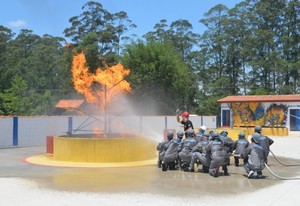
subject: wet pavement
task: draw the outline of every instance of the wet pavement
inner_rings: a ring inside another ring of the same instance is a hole
[[[141,202],[146,201],[145,195],[155,197],[158,202],[162,203],[167,200],[163,198],[169,198],[178,203],[181,201],[185,203],[186,198],[197,200],[200,196],[205,199],[209,203],[213,203],[217,200],[212,199],[217,193],[218,198],[227,198],[224,204],[230,199],[243,198],[249,197],[249,194],[262,194],[270,189],[269,198],[279,198],[279,202],[269,199],[268,204],[271,205],[281,202],[280,195],[288,193],[290,195],[295,193],[294,188],[300,189],[300,180],[286,181],[278,179],[266,170],[263,171],[265,178],[250,180],[245,177],[246,174],[243,166],[236,167],[232,164],[228,167],[230,176],[219,176],[217,179],[201,172],[192,173],[180,171],[170,171],[164,172],[159,169],[155,165],[151,166],[120,168],[67,168],[31,165],[21,160],[32,155],[42,154],[46,151],[44,146],[42,147],[35,147],[13,148],[0,149],[0,185],[0,189],[4,189],[2,181],[27,181],[40,191],[55,191],[55,194],[69,192],[79,194],[85,193],[94,194],[105,194],[115,198],[115,197],[123,193],[127,197],[143,195],[145,200],[141,199]],[[275,154],[285,154],[278,157],[284,162],[288,164],[295,163],[300,163],[300,154],[298,153],[300,144],[299,139],[291,138],[273,138],[278,145],[271,148]],[[281,176],[290,177],[300,176],[300,166],[287,167],[280,165],[271,155],[269,158],[269,166],[275,173]],[[118,205],[119,202],[110,201],[106,202],[102,197],[101,202]],[[54,205],[74,205],[69,202],[61,204],[61,202]],[[276,188],[277,194],[272,194],[272,188]],[[286,147],[290,149],[290,157],[288,157],[289,152],[285,151]],[[287,205],[298,205],[299,201]],[[292,189],[293,193],[287,191]],[[140,203],[139,201],[130,204]]]

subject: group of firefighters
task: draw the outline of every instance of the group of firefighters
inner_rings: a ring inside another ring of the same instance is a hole
[[[202,165],[201,172],[208,173],[214,177],[219,177],[219,169],[221,166],[225,177],[229,175],[227,166],[230,165],[230,156],[234,155],[234,162],[235,166],[239,166],[239,160],[243,158],[243,164],[249,179],[258,178],[262,178],[262,171],[267,163],[267,159],[270,149],[270,145],[273,144],[273,140],[262,134],[262,127],[258,125],[254,127],[255,133],[252,135],[250,144],[243,131],[238,134],[238,141],[233,141],[228,135],[228,131],[224,130],[220,133],[214,130],[208,132],[206,126],[201,126],[198,133],[195,133],[193,125],[189,118],[189,112],[182,112],[182,121],[177,113],[177,121],[184,125],[184,131],[178,131],[175,139],[175,135],[173,131],[168,131],[167,138],[157,145],[157,149],[159,153],[158,158],[158,166],[163,171],[180,169],[187,172],[195,172],[195,164]]]

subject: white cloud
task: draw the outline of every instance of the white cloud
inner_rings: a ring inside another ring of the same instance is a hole
[[[26,25],[28,23],[26,21],[22,20],[17,20],[15,21],[10,21],[9,24],[11,27],[21,27]]]

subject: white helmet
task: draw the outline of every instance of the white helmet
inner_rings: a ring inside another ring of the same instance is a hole
[[[206,126],[204,126],[204,125],[200,127],[200,129],[205,131],[207,129]]]

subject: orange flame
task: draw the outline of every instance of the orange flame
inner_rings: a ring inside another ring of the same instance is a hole
[[[122,64],[118,64],[111,67],[105,66],[105,70],[100,69],[102,68],[97,68],[95,74],[89,72],[88,68],[86,65],[86,58],[83,52],[74,56],[73,61],[72,67],[73,83],[75,88],[77,92],[83,94],[88,102],[93,103],[100,103],[103,110],[104,105],[111,101],[113,97],[114,97],[118,94],[131,92],[131,88],[129,83],[123,78],[128,75],[129,75],[130,71],[129,69],[125,69]]]

